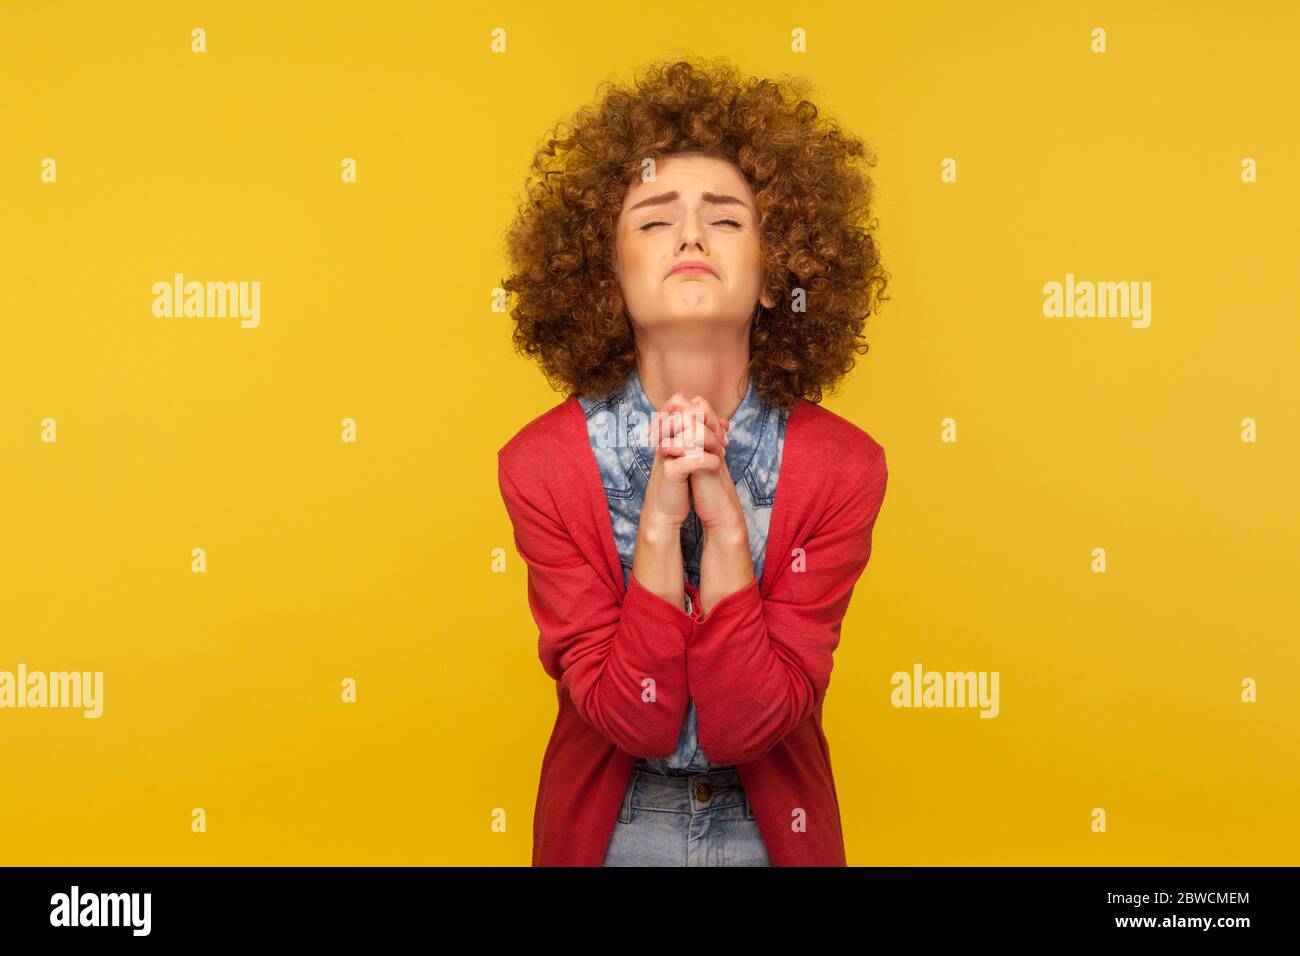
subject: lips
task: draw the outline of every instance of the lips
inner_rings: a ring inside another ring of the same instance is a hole
[[[678,274],[691,275],[695,275],[700,274],[717,276],[716,272],[711,267],[704,263],[700,262],[683,262],[672,268],[668,274],[670,276]]]

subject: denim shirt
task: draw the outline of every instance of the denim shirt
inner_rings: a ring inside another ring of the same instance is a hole
[[[611,523],[623,570],[625,584],[629,583],[641,510],[655,453],[648,443],[648,425],[655,411],[643,388],[635,365],[624,386],[606,397],[577,396],[586,416],[590,439],[609,504]],[[730,421],[725,459],[745,515],[755,576],[761,580],[769,526],[782,457],[788,413],[766,402],[757,392],[751,376],[743,400]],[[698,746],[696,705],[690,701],[675,753],[664,759],[637,758],[636,769],[676,776],[723,769],[711,763]],[[703,530],[692,506],[681,530],[683,565],[687,582],[699,589]]]

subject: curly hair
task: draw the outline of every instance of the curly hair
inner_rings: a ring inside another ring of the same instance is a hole
[[[571,394],[606,395],[624,382],[637,358],[632,329],[614,267],[615,228],[627,192],[648,157],[657,163],[675,153],[690,151],[727,159],[747,178],[757,202],[766,292],[776,304],[772,310],[761,307],[751,326],[749,372],[760,395],[780,408],[789,408],[800,396],[818,404],[869,350],[862,333],[867,318],[888,298],[870,211],[874,187],[867,168],[877,164],[869,147],[819,115],[803,80],[744,78],[724,57],[711,61],[689,58],[655,63],[634,77],[631,89],[606,81],[597,88],[597,102],[554,126],[532,160],[525,199],[505,237],[511,273],[501,286],[515,296],[513,342],[520,355],[537,359],[550,385]]]

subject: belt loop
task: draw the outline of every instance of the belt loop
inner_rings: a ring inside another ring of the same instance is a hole
[[[630,777],[629,782],[622,800],[618,821],[619,823],[627,824],[631,822],[631,808],[633,793],[637,778],[637,770],[634,768]]]

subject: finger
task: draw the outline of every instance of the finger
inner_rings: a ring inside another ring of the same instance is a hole
[[[687,411],[694,410],[701,414],[708,429],[721,433],[722,429],[718,418],[709,404],[702,396],[697,396],[693,399],[688,399],[679,392],[673,394],[663,406],[662,411],[687,413]]]
[[[671,435],[661,436],[658,444],[668,453],[676,456],[687,455],[696,457],[695,452],[700,451],[720,456],[725,456],[726,441],[705,427],[702,421],[696,420],[693,437],[686,429]]]
[[[656,411],[651,415],[647,431],[647,444],[652,448],[671,440],[682,441],[686,422],[689,417],[689,412],[683,413],[664,411]]]
[[[656,454],[664,458],[684,458],[697,459],[702,455],[712,454],[716,457],[725,458],[725,449],[718,440],[714,439],[692,449],[684,444],[665,443],[656,449]]]
[[[701,441],[699,437],[692,439],[692,433],[699,435],[699,429],[690,428],[692,423],[700,423],[707,434],[716,436],[724,447],[729,443],[729,439],[721,428],[708,428],[703,410],[697,406],[692,406],[682,410],[668,410],[656,413],[661,422],[660,442],[669,437],[677,441],[684,441],[689,448],[693,441],[697,444]]]
[[[721,426],[720,421],[707,401],[701,396],[696,396],[692,401],[692,408],[696,410],[698,414],[702,416],[708,430],[719,437],[724,447],[728,442],[725,429]]]
[[[722,460],[717,455],[706,453],[697,458],[690,458],[685,456],[671,457],[664,457],[663,466],[666,474],[676,480],[684,480],[695,474],[716,472],[721,468]]]
[[[703,454],[712,454],[719,457],[725,457],[725,447],[720,440],[713,436],[706,429],[702,429],[702,438],[698,443],[692,446],[683,441],[670,439],[660,444],[655,452],[663,457],[682,458],[697,458]]]
[[[696,395],[691,400],[692,406],[702,411],[707,427],[716,432],[721,433],[722,427],[718,417],[712,408],[710,403],[702,395]]]
[[[700,395],[696,395],[691,400],[692,407],[698,409],[704,416],[709,428],[720,436],[724,447],[729,444],[728,427],[715,413],[707,399]]]

